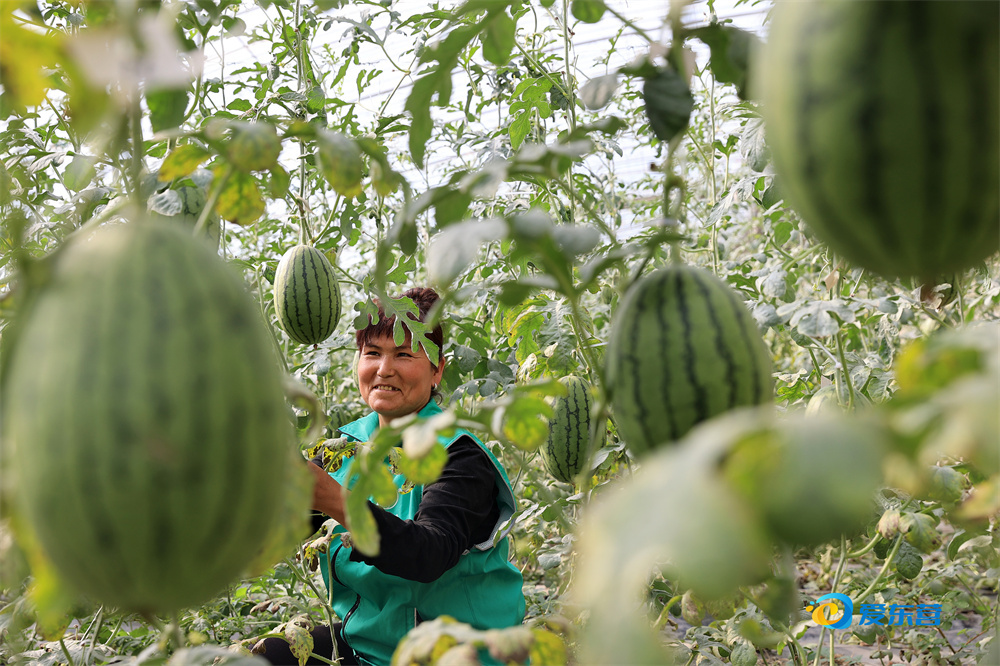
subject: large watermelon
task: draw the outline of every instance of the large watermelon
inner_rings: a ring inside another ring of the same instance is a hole
[[[274,288],[274,301],[279,323],[292,340],[305,345],[321,343],[332,334],[341,315],[341,301],[339,289],[332,265],[321,251],[308,245],[297,245],[286,251],[279,262],[275,275]]]
[[[71,241],[56,260],[51,278],[32,305],[13,350],[4,390],[4,436],[13,456],[11,473],[20,512],[62,578],[94,601],[142,613],[167,611],[205,602],[237,577],[262,547],[286,493],[276,479],[288,478],[295,432],[286,408],[282,378],[266,327],[240,276],[184,227],[140,220],[101,229]]]
[[[736,407],[760,404],[772,400],[773,390],[770,355],[748,311],[734,291],[712,274],[699,268],[677,264],[659,269],[637,281],[626,294],[614,316],[606,356],[607,379],[619,431],[633,453],[639,454],[682,437],[696,424]]]
[[[560,380],[567,390],[567,395],[556,397],[553,402],[553,416],[549,422],[549,433],[546,441],[539,450],[545,468],[554,479],[571,484],[589,460],[592,398],[590,384],[581,377],[570,375]]]
[[[823,0],[779,2],[774,11],[768,42],[757,64],[768,138],[776,169],[789,202],[823,241],[851,262],[887,277],[911,276],[932,282],[940,276],[968,268],[1000,249],[1000,3],[988,1],[927,2],[919,1],[874,2]]]

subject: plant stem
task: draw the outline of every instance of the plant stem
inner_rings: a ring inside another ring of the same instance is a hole
[[[882,539],[880,534],[876,534],[865,546],[858,550],[848,553],[847,557],[853,559],[861,556],[871,551]]]
[[[269,332],[271,340],[273,344],[275,353],[282,365],[286,374],[290,373],[287,360],[282,348],[281,344],[274,330],[274,326],[269,325],[266,327]],[[257,299],[260,311],[262,321],[269,322],[264,306],[264,301],[263,294],[265,293],[262,281],[262,267],[255,271],[258,293],[262,295]]]
[[[316,596],[317,599],[329,599],[329,595],[321,594],[312,580],[310,576],[303,573],[291,558],[286,558],[286,563],[293,574],[308,586]],[[332,635],[334,623],[332,610],[329,603],[323,603],[322,608]],[[333,640],[333,661],[328,663],[337,663],[339,659],[336,640]]]
[[[841,366],[842,374],[848,390],[848,403],[847,407],[848,411],[852,411],[855,404],[855,392],[848,365],[846,360],[846,356],[843,343],[843,336],[839,330],[836,337],[837,342],[839,362]]]
[[[846,537],[841,537],[840,555],[837,568],[831,586],[831,592],[836,592],[839,586],[841,578],[847,562],[847,552]],[[830,665],[834,664],[834,657],[833,648],[835,631],[826,626],[823,626],[818,640],[814,666],[818,666],[820,662],[823,641],[827,631],[830,630]]]
[[[570,56],[571,52],[571,43],[568,24],[570,0],[564,0],[563,5],[563,29],[564,51],[564,76],[566,91],[566,96],[568,100],[568,118],[570,126],[570,133],[576,130],[576,95],[570,70],[571,64]],[[570,171],[570,182],[572,186],[572,165]]]
[[[60,637],[59,642],[61,649],[68,662],[68,666],[75,666],[75,664],[64,641],[64,637]]]
[[[605,10],[617,18],[635,32],[636,34],[644,39],[651,44],[657,42],[642,29],[633,22],[621,14],[612,7],[608,5],[605,5]]]
[[[877,585],[881,582],[888,570],[890,565],[898,551],[904,536],[898,535],[891,549],[887,555],[884,563],[876,577],[866,589],[857,597],[856,602],[860,605],[875,589]]]
[[[93,630],[87,656],[84,660],[85,663],[89,663],[93,661],[92,657],[100,631],[103,625],[104,615],[104,606],[101,606],[98,610],[95,620],[88,629],[88,634],[92,628]]]

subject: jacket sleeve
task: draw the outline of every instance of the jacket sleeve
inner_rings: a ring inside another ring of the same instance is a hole
[[[377,557],[368,557],[354,550],[350,560],[368,563],[384,573],[419,582],[432,582],[457,563],[461,555],[475,544],[488,539],[499,516],[494,468],[486,453],[470,438],[464,437],[448,446],[448,460],[438,480],[424,487],[418,511],[412,520],[403,520],[370,502],[369,506],[379,530],[381,551]]]

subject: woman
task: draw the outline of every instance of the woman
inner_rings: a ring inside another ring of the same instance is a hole
[[[368,502],[380,533],[380,555],[370,558],[335,539],[321,565],[334,612],[342,620],[333,627],[342,664],[387,665],[398,641],[419,622],[445,614],[480,629],[509,627],[522,622],[525,608],[520,571],[508,561],[507,533],[517,504],[504,469],[482,442],[462,429],[439,440],[448,450],[448,460],[438,481],[401,493],[393,506],[385,509]],[[435,366],[422,348],[412,351],[410,335],[397,347],[392,337],[394,318],[386,318],[380,307],[379,322],[355,333],[359,356],[357,378],[361,396],[373,413],[340,428],[341,434],[354,441],[370,441],[377,429],[395,418],[415,413],[424,419],[442,411],[433,398],[445,366],[443,355]],[[331,475],[310,461],[316,481],[312,507],[345,526],[345,486],[351,488],[349,463]],[[422,322],[439,296],[431,289],[417,287],[402,294],[415,302]],[[275,638],[266,640],[264,656],[272,663],[296,663],[283,640]],[[333,651],[329,627],[314,629],[314,652],[329,658]],[[427,337],[443,351],[443,333],[439,325]],[[406,478],[395,476],[396,486],[401,488]]]

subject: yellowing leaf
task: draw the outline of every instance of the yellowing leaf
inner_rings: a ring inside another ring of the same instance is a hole
[[[261,217],[265,209],[256,181],[250,174],[241,172],[233,172],[221,192],[216,204],[216,212],[226,220],[241,225],[252,223]]]
[[[259,170],[269,169],[275,165],[281,150],[281,141],[274,127],[266,123],[260,122],[231,122],[232,134],[226,145],[226,154],[232,166],[239,171],[246,173]]]
[[[176,148],[164,159],[158,174],[158,180],[165,182],[187,176],[200,166],[211,154],[207,149],[196,144],[184,144]]]
[[[300,666],[304,666],[313,650],[314,644],[314,640],[308,627],[294,620],[286,624],[284,633],[291,652],[296,658]]]
[[[552,409],[543,398],[528,396],[519,398],[505,409],[502,431],[505,437],[519,448],[528,451],[535,450],[544,443],[548,435],[548,424],[544,417],[552,417]]]
[[[46,640],[55,641],[61,639],[72,619],[72,610],[79,598],[65,586],[38,542],[31,528],[20,520],[19,516],[14,515],[11,525],[28,561],[33,579],[28,591],[28,596],[35,608],[36,631]]]
[[[980,522],[985,523],[1000,515],[1000,475],[995,475],[994,477],[980,483],[973,487],[971,495],[961,506],[957,514],[959,519],[971,522]]]
[[[530,649],[530,664],[545,664],[553,666],[564,666],[567,662],[567,649],[562,639],[554,633],[544,629],[533,629],[534,640]]]
[[[399,465],[399,471],[415,484],[428,484],[434,482],[439,477],[448,457],[446,448],[439,443],[435,442],[431,449],[420,458],[412,458],[404,454],[400,456]]]
[[[27,28],[21,20],[14,17],[14,12],[22,3],[10,0],[4,0],[0,6],[0,78],[6,91],[19,105],[32,106],[40,104],[44,99],[48,85],[47,78],[43,73],[44,69],[53,67],[60,59],[61,34],[55,32],[49,33],[39,30]]]

